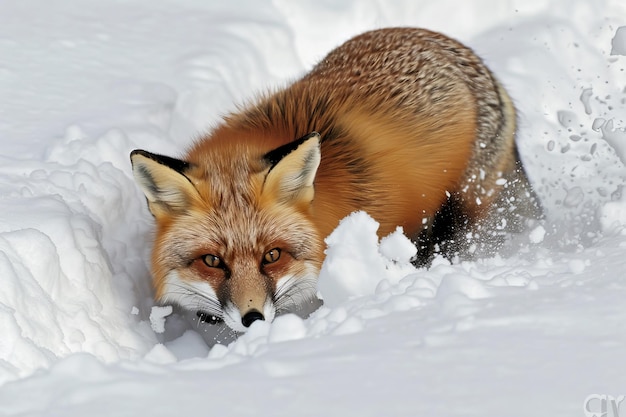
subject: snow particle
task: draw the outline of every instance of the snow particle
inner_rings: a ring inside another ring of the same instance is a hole
[[[600,127],[602,133],[602,137],[613,149],[622,162],[622,163],[626,164],[626,130],[624,129],[614,128],[613,120],[610,119]]]
[[[574,126],[578,123],[577,119],[576,114],[570,111],[561,110],[563,111],[557,111],[557,117],[559,122],[563,127],[568,128]]]
[[[626,223],[626,201],[611,201],[613,202],[608,202],[600,209],[599,218],[601,226],[603,232],[609,234],[617,233],[625,229]]]
[[[539,225],[534,229],[530,232],[529,237],[530,242],[534,244],[537,244],[542,242],[543,241],[546,234],[546,230],[542,227],[544,226]]]
[[[612,40],[612,44],[611,55],[621,55],[626,56],[626,26],[622,26],[618,28],[614,37]]]
[[[596,131],[600,131],[601,128],[605,125],[606,121],[605,119],[601,118],[595,118],[592,124],[592,130]]]
[[[590,104],[590,100],[593,94],[593,89],[591,88],[584,88],[582,92],[580,98],[580,99],[583,104],[585,109],[585,113],[589,115],[590,114],[592,113],[591,105]]]
[[[152,329],[156,333],[163,333],[165,330],[165,318],[171,314],[173,310],[172,306],[153,306],[151,310],[150,317],[149,316]]]

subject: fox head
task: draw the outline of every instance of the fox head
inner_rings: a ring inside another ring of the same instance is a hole
[[[272,320],[277,314],[310,312],[309,304],[317,302],[316,284],[323,254],[320,236],[311,219],[315,175],[320,162],[320,135],[313,133],[268,152],[262,152],[246,143],[189,153],[185,161],[137,150],[131,153],[133,175],[146,196],[149,209],[156,221],[156,235],[152,255],[153,274],[156,297],[161,302],[176,303],[186,310],[195,312],[201,320],[216,323],[224,321],[233,331],[244,332],[256,320]]]

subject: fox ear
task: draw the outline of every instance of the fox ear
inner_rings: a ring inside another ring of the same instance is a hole
[[[189,199],[197,194],[196,189],[184,173],[191,166],[187,162],[173,158],[154,154],[141,150],[133,150],[130,155],[134,178],[143,191],[147,199],[149,209],[156,218],[161,214],[184,210],[189,205]]]
[[[313,132],[295,141],[289,143],[267,153],[264,158],[271,166],[264,183],[263,193],[269,193],[282,202],[294,202],[298,201],[309,203],[313,200],[314,194],[313,182],[321,159],[320,142],[320,136],[317,132]]]

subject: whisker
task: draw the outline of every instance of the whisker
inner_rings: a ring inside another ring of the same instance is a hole
[[[317,276],[312,274],[298,277],[293,276],[284,281],[276,293],[275,300],[275,305],[277,314],[282,314],[305,309],[304,304],[308,303],[316,298],[317,282]]]
[[[198,311],[198,317],[200,321],[209,323],[214,322],[218,322],[223,319],[223,310],[220,302],[212,294],[208,294],[195,286],[182,282],[169,282],[169,290],[166,299],[170,299],[178,304],[185,309]]]

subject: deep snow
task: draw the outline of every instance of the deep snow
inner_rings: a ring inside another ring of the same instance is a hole
[[[624,353],[626,342],[625,273],[626,227],[626,5],[620,0],[426,1],[205,1],[201,0],[103,2],[0,1],[0,416],[186,415],[191,414],[282,416],[293,415],[589,416],[602,411],[599,397],[626,395]],[[191,325],[175,311],[153,305],[147,261],[152,227],[143,197],[132,180],[128,155],[134,147],[177,156],[193,138],[254,93],[298,77],[334,46],[364,30],[393,25],[419,26],[442,31],[473,47],[507,86],[520,111],[519,146],[529,174],[546,210],[546,222],[516,237],[497,257],[451,265],[440,258],[426,271],[406,264],[411,248],[398,232],[378,246],[375,222],[362,212],[349,218],[332,234],[319,288],[327,304],[306,320],[284,315],[271,324],[258,322],[238,341],[209,349],[203,338],[212,339],[208,325]]]

